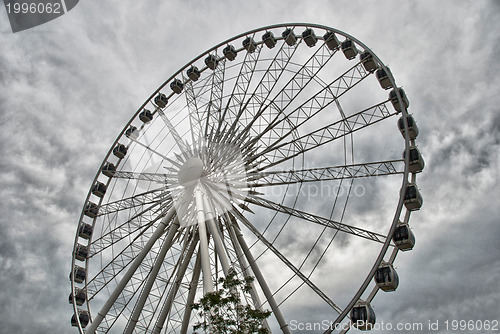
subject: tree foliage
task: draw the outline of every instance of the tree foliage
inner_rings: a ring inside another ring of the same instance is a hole
[[[249,295],[252,288],[251,284],[254,278],[248,276],[243,280],[238,279],[236,272],[232,269],[230,269],[227,276],[218,280],[218,289],[213,292],[206,293],[192,308],[197,311],[200,317],[203,321],[195,324],[192,328],[196,331],[202,329],[205,333],[230,334],[248,334],[252,333],[261,334],[270,334],[269,330],[262,325],[263,321],[270,316],[271,311],[262,311],[247,304],[243,305],[241,297],[245,295]]]

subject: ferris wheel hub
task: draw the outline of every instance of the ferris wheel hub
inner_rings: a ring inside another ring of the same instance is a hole
[[[200,158],[196,157],[191,157],[185,162],[178,172],[178,180],[179,184],[184,186],[189,185],[198,180],[203,174],[204,167],[203,162]]]

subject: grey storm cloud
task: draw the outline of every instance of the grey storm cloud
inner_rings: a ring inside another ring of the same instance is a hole
[[[389,65],[398,83],[404,87],[410,99],[410,108],[420,128],[419,147],[426,161],[426,169],[418,178],[425,202],[421,211],[412,214],[411,222],[417,241],[414,251],[398,255],[395,263],[402,283],[395,293],[379,293],[373,302],[378,318],[390,323],[441,321],[457,319],[498,320],[500,265],[498,197],[500,106],[499,88],[500,8],[498,1],[385,1],[369,2],[335,1],[245,1],[224,2],[190,1],[146,2],[112,0],[104,2],[81,2],[66,14],[45,24],[13,35],[5,13],[0,21],[0,235],[0,333],[70,333],[71,307],[67,304],[70,285],[68,278],[76,227],[87,192],[104,156],[130,117],[150,94],[179,68],[212,46],[243,31],[270,24],[295,21],[319,23],[340,29],[362,40]],[[325,316],[311,306],[294,305],[294,311]]]

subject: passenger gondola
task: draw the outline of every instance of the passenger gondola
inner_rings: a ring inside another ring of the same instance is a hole
[[[199,70],[196,66],[191,66],[186,72],[187,76],[193,81],[197,81],[200,77],[201,76],[201,72]]]
[[[423,204],[423,199],[416,185],[417,184],[410,183],[406,186],[404,194],[404,204],[407,209],[411,211],[419,210]]]
[[[274,47],[277,43],[277,41],[274,35],[271,31],[267,31],[262,37],[262,39],[264,43],[269,49],[274,48]]]
[[[153,116],[150,110],[145,109],[139,114],[139,118],[142,122],[147,123],[153,120]]]
[[[168,101],[168,100],[165,94],[161,93],[160,93],[154,98],[154,102],[159,108],[163,108],[167,105]]]
[[[247,37],[242,43],[243,47],[250,53],[254,52],[256,50],[257,46],[257,44],[252,37]]]
[[[377,63],[374,58],[371,52],[369,51],[365,51],[360,55],[360,59],[362,64],[366,71],[370,72],[371,73],[375,71],[378,67]]]
[[[109,162],[106,162],[103,166],[101,171],[103,175],[104,175],[111,178],[114,174],[116,172],[116,168],[115,165]]]
[[[413,140],[418,136],[419,132],[419,131],[418,127],[412,115],[408,115],[407,118],[407,124],[409,136],[410,139]],[[404,139],[405,135],[404,120],[403,116],[399,118],[398,123],[398,127]]]
[[[409,172],[413,173],[417,173],[421,172],[424,168],[425,167],[425,163],[417,147],[413,146],[412,145],[409,149]],[[407,158],[406,157],[406,149],[403,154],[403,159]]]
[[[84,214],[89,217],[91,218],[95,218],[97,216],[98,212],[98,205],[92,202],[88,202],[85,207],[84,210]]]
[[[118,158],[120,159],[124,158],[127,153],[127,147],[123,144],[118,143],[113,150],[113,154]]]
[[[341,43],[341,48],[345,56],[348,60],[352,60],[353,59],[357,56],[358,52],[358,51],[353,41],[352,41],[348,39]]]
[[[212,69],[210,70],[215,70],[218,65],[219,61],[217,57],[213,54],[206,57],[204,61],[208,68]]]
[[[179,94],[182,92],[184,86],[182,81],[178,79],[174,79],[170,84],[170,87],[174,93]]]
[[[90,320],[89,317],[88,312],[86,311],[79,310],[78,313],[78,320],[76,314],[73,314],[73,315],[71,319],[71,325],[77,328],[79,320],[79,322],[82,328],[85,328],[88,324]]]
[[[399,278],[391,263],[382,262],[375,272],[374,277],[375,282],[378,287],[384,291],[395,291],[398,286],[399,282]]]
[[[79,232],[78,236],[84,239],[90,239],[90,238],[92,235],[93,229],[91,225],[84,223],[83,223],[80,225]]]
[[[382,88],[387,90],[388,89],[393,87],[390,79],[389,76],[390,71],[388,67],[386,67],[387,71],[383,68],[378,69],[376,72],[376,76],[379,83]]]
[[[371,330],[374,325],[376,320],[375,313],[369,303],[361,300],[359,300],[351,310],[350,314],[351,322],[352,326],[360,330]]]
[[[338,49],[340,46],[340,42],[333,31],[328,31],[323,37],[328,48],[333,51]]]
[[[282,36],[287,44],[290,46],[294,46],[297,41],[297,38],[292,29],[291,28],[287,28],[282,34]]]
[[[389,98],[393,106],[396,111],[400,112],[404,109],[403,108],[400,104],[397,94],[397,92],[399,93],[405,109],[409,107],[409,101],[404,91],[400,86],[399,88],[395,89],[392,90],[389,95]]]
[[[314,32],[312,29],[308,28],[302,33],[302,37],[305,42],[309,47],[314,47],[317,42],[318,39],[314,33]]]
[[[230,61],[232,61],[236,58],[237,54],[236,50],[233,45],[228,45],[223,49],[223,53],[226,58]]]
[[[408,251],[414,248],[415,242],[415,237],[408,224],[402,223],[400,222],[397,226],[393,234],[392,239],[398,249],[402,251]]]

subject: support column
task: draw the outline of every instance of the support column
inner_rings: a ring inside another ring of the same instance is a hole
[[[203,202],[206,209],[210,232],[215,243],[215,248],[221,262],[224,273],[226,275],[228,274],[230,267],[229,261],[220,235],[219,230],[216,225],[214,218],[213,210],[206,197],[207,196],[203,196]]]
[[[231,227],[235,233],[239,244],[248,261],[253,272],[266,298],[269,303],[273,313],[280,326],[280,328],[284,334],[292,334],[275,300],[273,295],[253,257],[240,230],[235,224],[231,224]]]
[[[192,310],[191,306],[194,304],[194,300],[196,295],[201,268],[201,261],[200,252],[198,252],[194,269],[191,281],[189,288],[189,292],[188,296],[184,315],[181,329],[180,334],[187,334],[188,327],[191,316]]]
[[[225,216],[228,230],[230,238],[234,248],[237,255],[237,260],[243,272],[245,278],[247,277],[251,277],[248,267],[248,265],[245,260],[244,255],[238,242],[237,243],[237,238],[233,228],[231,226],[231,220],[229,215],[226,211]],[[255,288],[255,284],[252,280],[251,285],[252,289],[250,290],[250,294],[255,307],[261,311],[263,311],[262,304]],[[272,332],[268,324],[267,319],[263,319],[263,326],[268,329],[269,332]]]
[[[198,183],[194,191],[195,193],[196,206],[198,223],[198,227],[200,242],[200,247],[201,263],[203,276],[204,290],[204,294],[214,291],[214,287],[212,277],[210,265],[207,230],[205,220],[206,222],[203,200],[202,196],[203,196],[200,183]]]

